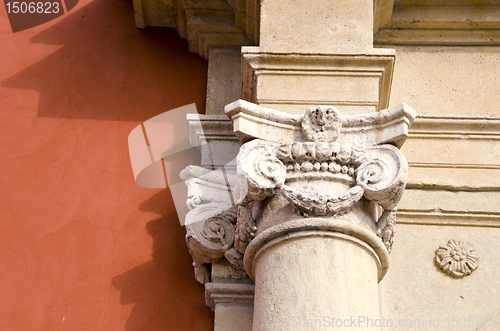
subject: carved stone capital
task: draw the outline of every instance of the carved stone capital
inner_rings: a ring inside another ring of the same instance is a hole
[[[195,274],[197,281],[203,284],[210,281],[210,276],[209,271],[204,264],[209,263],[224,257],[226,254],[231,254],[231,250],[234,250],[233,246],[235,237],[236,207],[232,207],[214,216],[186,225],[186,240],[188,248],[194,260]],[[233,260],[242,259],[242,255],[233,258]]]
[[[241,100],[228,106],[225,110],[235,125],[235,131],[243,144],[237,158],[237,174],[227,174],[224,169],[214,170],[191,166],[185,169],[180,176],[188,186],[188,205],[191,210],[186,217],[187,244],[193,258],[197,281],[201,283],[210,282],[210,274],[207,265],[225,257],[236,269],[245,270],[250,274],[249,262],[243,262],[249,246],[259,236],[274,226],[264,224],[271,214],[280,214],[278,223],[293,221],[306,217],[313,219],[339,219],[341,227],[328,227],[337,232],[349,229],[345,234],[352,236],[352,229],[359,232],[354,238],[369,238],[368,245],[377,252],[379,261],[391,249],[394,235],[395,217],[394,210],[402,195],[407,179],[408,164],[399,149],[406,138],[408,128],[415,117],[414,111],[404,104],[378,113],[345,117],[334,106],[317,106],[307,109],[301,117],[261,107]],[[381,270],[385,270],[386,262],[381,262]],[[353,228],[349,227],[348,222],[356,224]],[[372,232],[370,236],[363,235],[367,231]],[[359,215],[345,218],[347,214]],[[256,130],[255,125],[265,130]]]
[[[236,250],[234,246],[236,231],[236,224],[238,213],[238,206],[233,204],[234,198],[232,194],[235,184],[235,175],[226,174],[223,170],[213,171],[195,166],[191,166],[181,171],[181,177],[188,187],[188,194],[187,205],[191,210],[186,216],[186,240],[188,248],[193,258],[196,278],[200,283],[204,284],[210,281],[210,273],[205,264],[209,264],[222,258],[226,258],[235,268],[243,270],[243,255]]]
[[[305,217],[340,217],[351,212],[355,206],[371,201],[381,207],[383,211],[373,230],[382,240],[388,251],[391,251],[395,220],[395,208],[402,196],[407,179],[408,165],[399,148],[406,138],[408,127],[415,117],[414,111],[405,105],[400,106],[374,114],[343,117],[334,106],[310,107],[301,117],[257,106],[241,100],[226,107],[226,112],[235,124],[235,131],[240,131],[240,140],[246,143],[241,147],[237,162],[239,181],[244,183],[239,194],[246,197],[246,206],[252,201],[262,201],[264,205],[273,197],[282,196],[297,215]],[[236,244],[240,253],[245,253],[244,249],[255,235],[257,230],[255,213],[246,212],[245,216],[238,219],[238,236],[245,239],[243,245]],[[252,127],[257,123],[265,129],[256,131]]]

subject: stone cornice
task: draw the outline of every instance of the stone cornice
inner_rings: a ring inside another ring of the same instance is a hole
[[[230,46],[239,47],[246,45],[254,45],[258,42],[260,9],[259,0],[205,0],[201,1],[193,0],[167,0],[159,2],[154,0],[134,0],[134,7],[136,26],[142,28],[149,26],[155,26],[176,28],[180,36],[188,40],[189,48],[191,52],[199,53],[202,57],[208,58],[209,47],[226,47]]]
[[[411,1],[377,0],[374,5],[375,18],[374,23],[374,44],[387,45],[500,45],[500,4],[496,1],[475,1],[473,6],[470,1],[460,0],[451,0]]]
[[[478,139],[485,138],[498,140],[500,137],[500,116],[494,115],[489,116],[485,115],[472,114],[468,115],[461,115],[444,114],[440,115],[419,115],[412,127],[410,132],[413,137],[425,137],[434,138],[438,137],[445,138],[453,138],[467,136],[469,139],[474,138]]]
[[[496,1],[475,1],[474,6],[464,0],[401,1],[389,0],[375,0],[373,8],[374,12],[374,44],[399,45],[500,45],[500,4]],[[190,51],[198,53],[207,59],[209,47],[239,47],[247,45],[258,45],[260,20],[260,0],[167,0],[160,2],[153,0],[134,0],[134,9],[137,27],[155,26],[176,28],[180,36],[187,39]]]

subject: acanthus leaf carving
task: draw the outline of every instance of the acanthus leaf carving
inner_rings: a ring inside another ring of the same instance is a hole
[[[384,210],[381,216],[378,220],[377,225],[377,229],[376,233],[378,237],[380,237],[387,249],[389,253],[391,253],[393,244],[393,239],[395,234],[396,216],[395,211],[391,210]]]
[[[239,156],[240,171],[247,180],[248,187],[247,194],[250,199],[261,200],[273,195],[280,193],[288,200],[301,215],[334,216],[339,216],[349,212],[355,202],[359,201],[362,196],[379,204],[385,209],[392,210],[400,199],[406,183],[408,167],[407,162],[397,148],[391,145],[376,146],[363,151],[348,144],[341,145],[337,143],[314,142],[282,144],[267,142],[257,139],[245,144]],[[315,178],[325,180],[352,182],[352,187],[343,192],[335,194],[315,192],[292,188],[284,183],[288,180],[306,180]]]
[[[224,253],[224,255],[229,262],[235,267],[240,270],[245,270],[243,260],[243,254],[238,251],[235,247],[232,247]]]
[[[362,139],[354,139],[356,130],[362,133],[363,117],[358,116],[354,122],[341,116],[337,109],[331,106],[310,107],[304,115],[288,117],[274,110],[271,114],[289,125],[300,126],[300,131],[295,132],[292,140],[268,139],[255,139],[245,142],[241,148],[237,160],[237,177],[198,167],[189,167],[181,174],[188,186],[189,198],[187,202],[191,210],[186,217],[187,239],[189,249],[193,257],[196,277],[201,282],[209,281],[210,275],[205,265],[224,257],[235,267],[243,270],[243,257],[247,247],[256,235],[258,218],[261,211],[263,201],[280,193],[300,216],[339,217],[350,212],[357,202],[364,198],[380,205],[384,210],[376,225],[376,232],[390,252],[392,247],[395,221],[395,207],[400,199],[406,183],[408,166],[404,157],[396,147],[387,144],[374,146],[363,132]],[[377,121],[373,114],[368,114],[365,119],[371,131]],[[383,121],[394,119],[381,111]],[[231,200],[228,191],[228,187],[237,194]],[[390,135],[386,131],[384,141],[391,142]],[[400,116],[409,117],[403,110]],[[237,195],[240,199],[233,205]],[[344,131],[343,124],[349,127]]]
[[[257,229],[255,221],[252,215],[249,199],[245,198],[238,206],[237,222],[236,227],[235,247],[240,254],[244,254],[248,245],[255,236]]]

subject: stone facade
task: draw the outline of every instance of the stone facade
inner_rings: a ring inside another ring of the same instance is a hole
[[[202,165],[185,168],[181,176],[188,186],[187,243],[194,260],[196,279],[205,285],[207,304],[215,313],[215,330],[285,330],[298,320],[361,316],[392,321],[407,330],[439,328],[454,331],[465,317],[467,331],[498,323],[498,261],[493,253],[497,249],[500,214],[500,156],[497,76],[500,72],[498,28],[497,5],[485,1],[473,6],[464,1],[307,1],[242,1],[176,2],[176,17],[164,21],[166,26],[174,26],[189,39],[190,49],[209,59],[206,115],[194,115],[189,118],[191,143],[201,147]],[[135,8],[151,6],[149,1],[134,1]],[[391,329],[387,324],[363,328],[367,330]],[[154,17],[143,10],[135,14],[144,17]]]

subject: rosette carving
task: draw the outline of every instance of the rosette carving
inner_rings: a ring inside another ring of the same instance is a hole
[[[435,260],[438,266],[446,273],[454,277],[461,278],[471,274],[478,267],[479,259],[473,246],[469,243],[456,240],[449,240],[447,244],[439,247],[439,248],[436,252]]]

